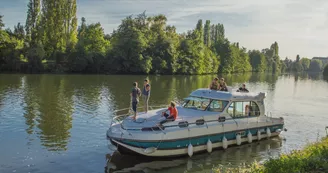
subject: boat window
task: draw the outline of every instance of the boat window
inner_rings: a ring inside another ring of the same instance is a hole
[[[185,108],[200,110],[205,110],[209,104],[210,102],[210,100],[205,98],[193,97],[190,97],[186,98],[184,103],[183,106]]]
[[[249,102],[233,102],[230,104],[227,112],[233,117],[236,118],[240,117],[255,116],[259,116],[260,114],[260,110],[258,106],[255,102],[251,101],[247,101]]]
[[[208,111],[218,112],[222,112],[226,106],[229,102],[227,101],[216,100],[212,100],[212,101],[209,106],[207,110]]]

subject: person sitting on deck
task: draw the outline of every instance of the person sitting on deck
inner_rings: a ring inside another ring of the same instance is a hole
[[[218,78],[214,78],[214,79],[210,85],[209,88],[212,90],[219,90],[220,86],[219,88]]]
[[[176,104],[172,101],[171,100],[170,107],[168,107],[168,109],[161,113],[163,114],[160,116],[164,116],[166,119],[160,122],[160,124],[167,123],[165,122],[175,121],[178,116],[178,111],[176,107]],[[169,114],[165,113],[168,111],[171,113]]]
[[[242,84],[242,87],[238,88],[240,89],[236,91],[238,92],[249,92],[247,88],[246,90],[246,85],[244,84]]]
[[[223,81],[222,86],[220,86],[220,91],[228,91],[227,86],[225,82],[224,83]]]
[[[219,88],[221,89],[225,83],[225,82],[224,78],[221,78],[219,84]]]

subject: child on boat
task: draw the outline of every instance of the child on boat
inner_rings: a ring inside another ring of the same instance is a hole
[[[164,116],[166,119],[160,122],[160,124],[167,123],[165,122],[175,121],[178,116],[178,111],[176,107],[176,104],[172,101],[171,100],[170,107],[168,109],[161,113],[163,114],[160,116]],[[169,114],[165,113],[168,111],[171,113]]]

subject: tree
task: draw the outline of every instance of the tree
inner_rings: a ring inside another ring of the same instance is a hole
[[[209,47],[210,47],[211,36],[210,35],[210,28],[211,30],[210,25],[210,20],[206,20],[206,22],[204,28],[204,44]]]
[[[40,4],[41,4],[40,0],[30,0],[28,4],[27,18],[26,21],[25,26],[25,30],[28,42],[32,41],[33,42],[29,44],[36,44],[37,40],[36,38],[38,34],[38,28],[37,30],[40,21],[39,18],[40,20],[39,14],[40,16]]]
[[[15,26],[14,27],[14,36],[15,34],[16,38],[21,39],[23,39],[21,40],[25,39],[25,37],[24,26],[19,23]]]
[[[71,53],[68,59],[70,66],[70,70],[74,72],[82,72],[87,71],[91,72],[96,73],[103,71],[104,67],[106,52],[109,50],[110,42],[104,38],[104,33],[103,29],[99,23],[87,25],[85,24],[85,20],[83,17],[81,26],[79,30],[79,35],[76,52]]]
[[[299,62],[300,60],[300,56],[298,54],[296,57],[296,62]]]
[[[77,12],[76,0],[67,0],[65,4],[66,9],[65,22],[65,26],[66,44],[68,49],[73,49],[75,45],[77,42],[77,23],[76,10]]]
[[[314,60],[312,59],[309,67],[309,71],[315,72],[322,71],[322,61],[316,59]]]
[[[199,38],[203,43],[204,38],[203,37],[204,34],[203,23],[201,19],[199,19],[196,26],[196,30],[199,32],[200,38]]]
[[[1,31],[4,26],[5,28],[5,26],[2,19],[3,17],[4,16],[0,15],[0,29]]]
[[[302,64],[298,61],[296,60],[293,64],[292,70],[295,72],[300,72],[304,70]]]
[[[266,69],[266,62],[265,55],[259,51],[257,50],[251,50],[253,51],[249,51],[250,62],[252,67],[253,71],[258,72],[264,72]]]
[[[328,76],[328,64],[327,64],[324,69],[323,74],[324,76]]]
[[[307,58],[302,58],[300,61],[303,67],[304,72],[305,71],[308,71],[309,69],[309,65],[310,67],[311,60]]]
[[[128,16],[130,17],[125,18],[120,25],[117,30],[113,33],[112,40],[111,63],[115,72],[130,73],[148,73],[151,69],[152,63],[151,65],[152,59],[148,56],[144,56],[144,52],[147,48],[148,44],[147,43],[146,37],[144,33],[136,28],[132,16]]]

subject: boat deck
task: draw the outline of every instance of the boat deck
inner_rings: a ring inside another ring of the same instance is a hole
[[[136,121],[133,120],[131,115],[123,120],[122,125],[124,128],[135,129],[140,129],[144,127],[153,127],[157,124],[166,118],[161,116],[162,112],[166,110],[166,108],[162,108],[164,109],[151,110],[146,113],[144,112],[138,112]],[[203,116],[217,115],[217,112],[216,114],[212,112],[189,109],[186,109],[181,107],[177,107],[178,111],[178,117],[174,122],[186,121],[200,118]]]

